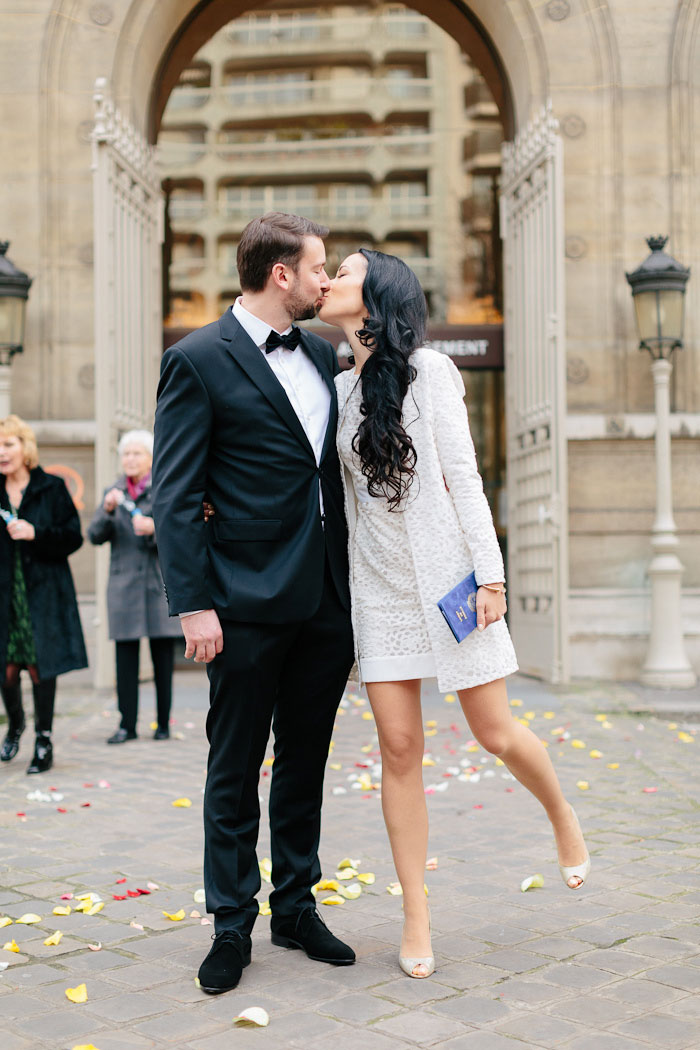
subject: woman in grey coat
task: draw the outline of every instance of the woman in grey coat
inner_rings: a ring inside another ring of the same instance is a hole
[[[148,637],[154,671],[157,706],[157,726],[153,739],[168,739],[175,638],[183,638],[179,622],[169,617],[158,559],[152,513],[151,474],[153,438],[150,432],[133,430],[123,435],[118,449],[124,474],[105,492],[102,504],[96,510],[87,535],[94,545],[111,542],[111,557],[107,597],[110,638],[116,641],[116,672],[118,705],[121,717],[121,725],[106,742],[116,744],[135,739],[138,707],[139,645],[141,637]]]

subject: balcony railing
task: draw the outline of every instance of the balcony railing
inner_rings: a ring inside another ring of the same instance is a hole
[[[403,200],[369,199],[365,201],[308,201],[280,200],[273,197],[247,202],[228,201],[224,198],[220,199],[219,212],[222,218],[243,225],[267,210],[297,210],[308,218],[336,227],[351,224],[356,227],[363,226],[368,229],[418,226],[422,228],[431,216],[433,199],[425,196]]]
[[[195,256],[184,258],[179,258],[171,260],[169,271],[171,276],[176,278],[193,277],[197,275],[203,271],[206,265],[206,260],[204,256]]]
[[[196,198],[185,198],[171,197],[168,206],[170,218],[177,221],[191,219],[196,220],[204,218],[206,214],[206,203],[204,199]]]
[[[344,48],[351,46],[356,48],[366,42],[367,47],[381,45],[395,47],[397,43],[425,43],[431,26],[428,20],[411,12],[393,14],[361,15],[346,17],[333,17],[321,15],[311,18],[302,18],[282,15],[268,19],[242,17],[230,23],[226,29],[226,35],[231,42],[248,53],[261,51],[265,53],[292,46],[297,50],[307,47],[314,50],[320,42],[328,49],[335,45]]]
[[[286,172],[336,168],[341,171],[346,166],[372,171],[383,168],[400,167],[407,161],[414,168],[419,161],[423,167],[429,162],[437,139],[432,133],[419,131],[414,134],[405,134],[317,139],[283,140],[272,137],[268,140],[257,142],[238,141],[232,131],[230,141],[220,141],[223,133],[212,132],[207,133],[207,140],[200,143],[162,140],[158,145],[158,158],[161,168],[168,169],[196,164],[204,155],[215,156],[226,163],[246,168],[247,173],[262,173],[284,162]]]
[[[188,109],[201,110],[210,103],[225,107],[245,108],[245,118],[254,117],[259,111],[262,115],[291,113],[295,114],[305,107],[313,109],[314,113],[337,112],[359,106],[372,108],[395,109],[405,105],[428,104],[433,98],[434,82],[431,78],[376,79],[369,77],[353,78],[256,82],[251,79],[244,83],[229,84],[216,88],[178,87],[173,90],[165,110],[164,121],[176,114],[180,119]],[[173,98],[177,103],[171,108]]]

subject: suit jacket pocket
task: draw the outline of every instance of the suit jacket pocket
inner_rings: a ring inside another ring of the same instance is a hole
[[[282,531],[282,519],[259,520],[253,519],[241,519],[217,520],[215,516],[212,522],[214,536],[216,543],[239,542],[250,542],[273,541],[281,539]]]

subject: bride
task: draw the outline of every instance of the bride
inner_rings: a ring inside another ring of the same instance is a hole
[[[421,772],[424,743],[420,695],[422,678],[436,676],[440,690],[456,692],[474,738],[488,751],[501,758],[512,773],[543,805],[554,831],[562,879],[571,890],[584,885],[591,863],[576,816],[563,794],[546,749],[534,733],[511,716],[504,678],[518,667],[504,616],[506,607],[503,561],[477,466],[469,429],[462,378],[449,358],[425,346],[427,313],[424,295],[415,274],[399,258],[363,248],[343,261],[318,313],[323,322],[342,328],[353,353],[354,368],[336,377],[339,404],[338,449],[344,469],[350,540],[350,576],[356,655],[375,718],[382,757],[382,805],[397,874],[403,889],[404,923],[399,962],[407,976],[426,979],[435,969],[424,880],[429,827]],[[438,609],[437,601],[473,570],[477,581],[477,628],[458,645]]]

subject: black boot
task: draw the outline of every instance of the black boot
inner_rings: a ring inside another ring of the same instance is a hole
[[[14,758],[18,752],[20,737],[26,726],[21,697],[21,688],[19,684],[11,686],[2,686],[1,691],[8,718],[8,730],[0,752],[0,761],[7,762]]]
[[[33,691],[36,739],[33,758],[27,769],[27,774],[41,773],[51,769],[53,762],[53,754],[51,737],[56,687],[56,678],[51,678],[32,683]]]
[[[34,754],[31,762],[27,769],[27,774],[34,774],[46,772],[52,767],[53,759],[52,742],[50,736],[42,734],[37,734],[35,744]]]

